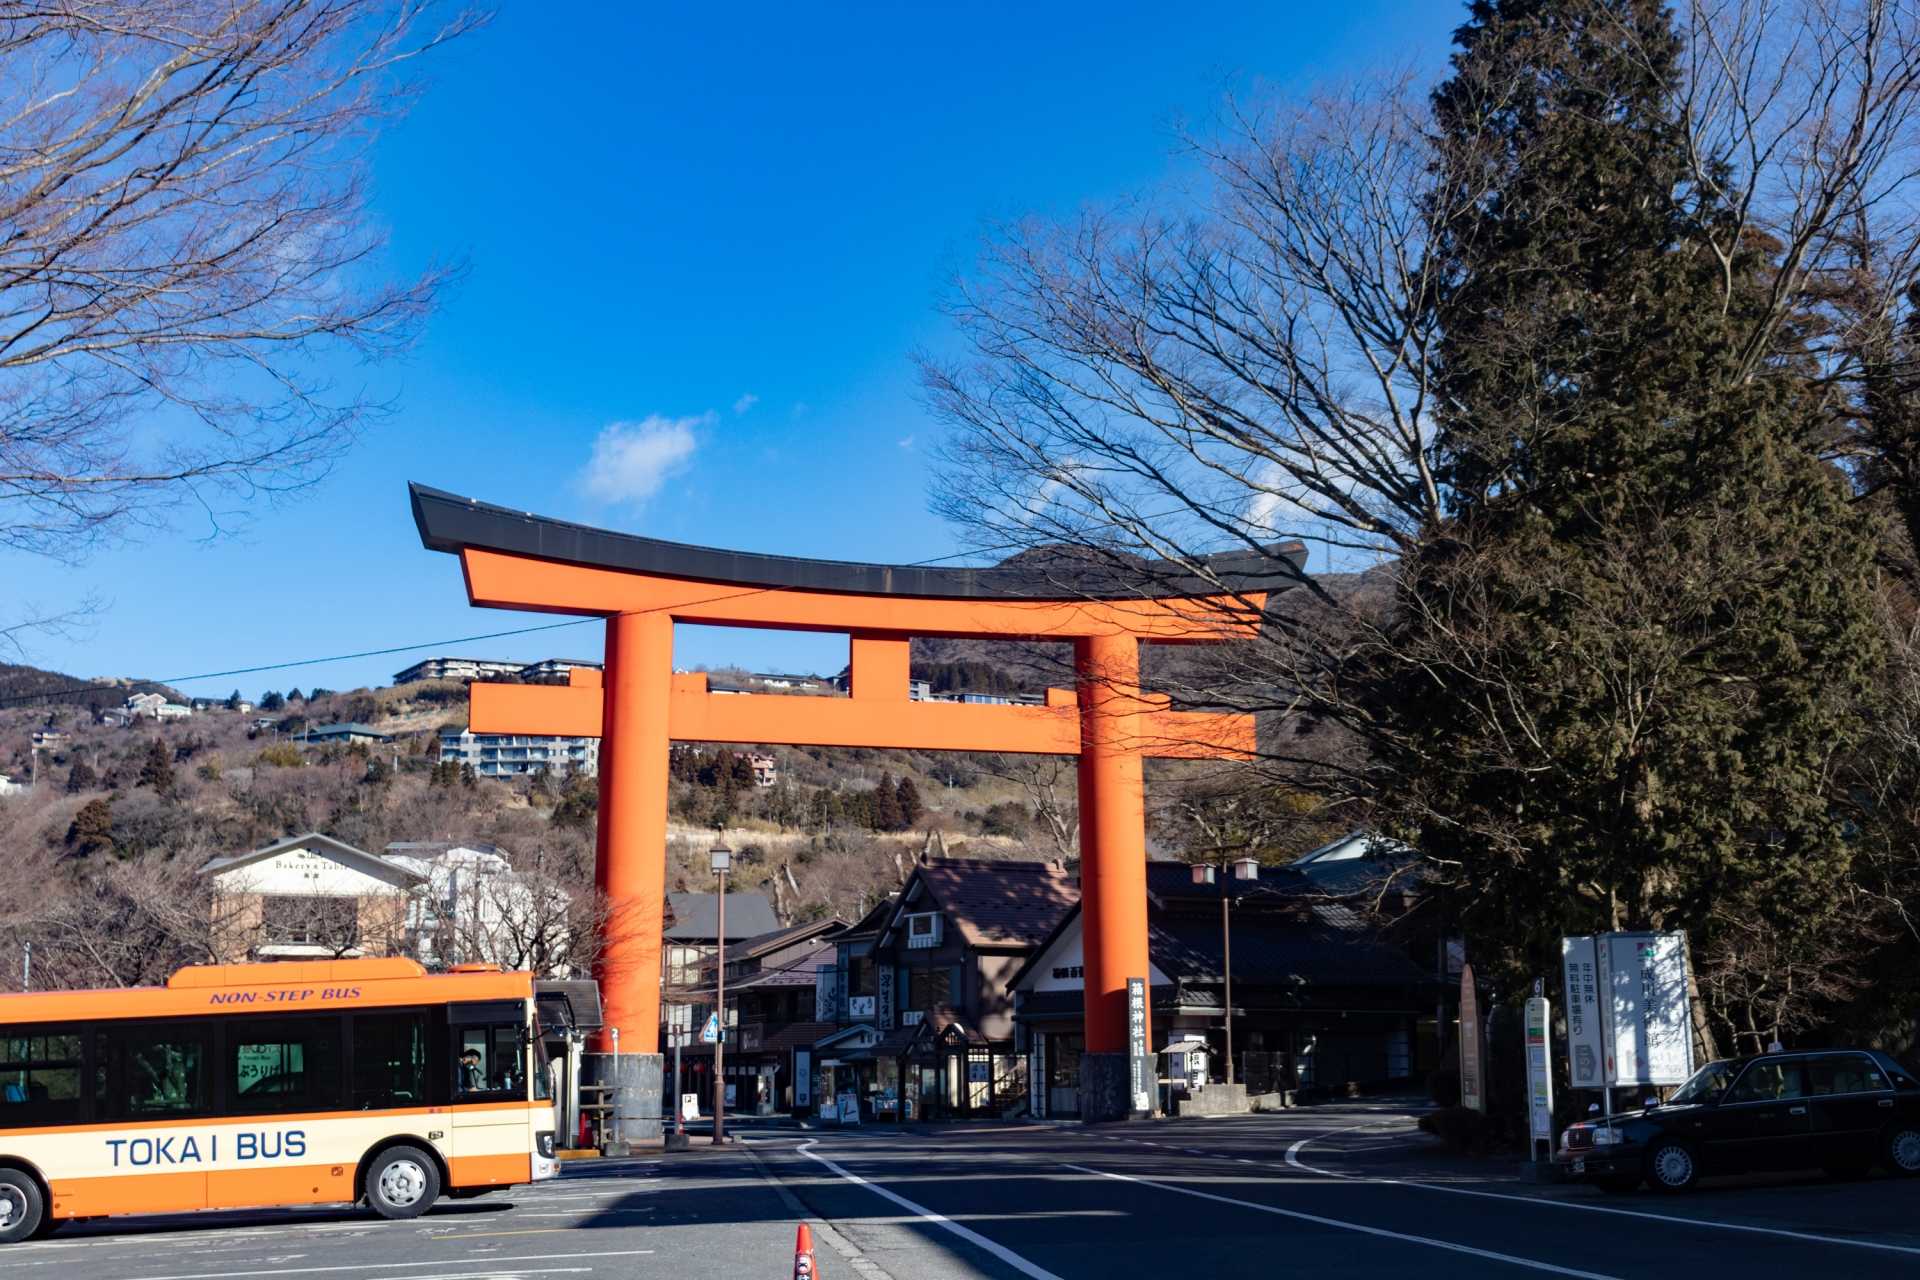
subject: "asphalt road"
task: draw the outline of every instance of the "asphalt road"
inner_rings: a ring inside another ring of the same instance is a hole
[[[794,1227],[802,1217],[818,1225],[823,1274],[833,1280],[951,1280],[1132,1275],[1405,1277],[1574,1276],[1669,1279],[1676,1274],[1883,1277],[1920,1275],[1920,1180],[1785,1178],[1708,1186],[1690,1197],[1604,1196],[1585,1187],[1541,1187],[1519,1181],[1511,1164],[1447,1159],[1391,1107],[1343,1107],[1238,1119],[1105,1127],[973,1126],[901,1134],[883,1129],[812,1132],[741,1125],[747,1145],[644,1160],[570,1165],[562,1180],[441,1207],[412,1223],[387,1223],[347,1210],[222,1213],[77,1224],[43,1242],[0,1247],[0,1280],[520,1280],[535,1277],[749,1280],[790,1276]]]
[[[0,1280],[484,1280],[608,1280],[651,1277],[703,1280],[790,1276],[796,1216],[742,1149],[651,1160],[571,1166],[561,1179],[456,1203],[444,1203],[411,1222],[385,1222],[350,1209],[219,1212],[165,1217],[115,1219],[69,1226],[44,1241],[0,1246]]]
[[[1812,1176],[1707,1186],[1690,1197],[1607,1196],[1586,1187],[1541,1187],[1520,1181],[1512,1164],[1454,1161],[1438,1155],[1406,1118],[1381,1109],[1355,1107],[1235,1119],[1079,1129],[962,1129],[935,1139],[870,1131],[761,1143],[754,1150],[811,1211],[832,1222],[846,1246],[899,1280],[1025,1276],[1036,1280],[1131,1275],[1407,1277],[1568,1276],[1670,1279],[1675,1275],[1914,1277],[1920,1268],[1920,1182],[1883,1178],[1840,1184]]]

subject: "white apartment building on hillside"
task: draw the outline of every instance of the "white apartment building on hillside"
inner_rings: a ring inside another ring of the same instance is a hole
[[[476,734],[469,729],[443,729],[439,739],[440,760],[471,766],[477,775],[484,777],[530,776],[543,771],[556,779],[574,774],[597,777],[599,746],[598,738],[508,734]]]

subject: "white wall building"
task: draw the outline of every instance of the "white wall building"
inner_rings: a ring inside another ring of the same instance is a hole
[[[333,838],[312,832],[280,840],[251,852],[214,858],[199,869],[212,883],[212,926],[222,960],[331,958],[398,954],[404,949],[408,900],[428,881],[420,869],[375,855]]]
[[[466,845],[447,842],[396,842],[386,846],[387,861],[414,869],[426,878],[424,890],[414,894],[409,904],[409,934],[421,962],[435,968],[464,963],[492,963],[512,968],[527,966],[535,957],[563,952],[566,943],[557,935],[569,927],[567,893],[547,879],[517,872],[500,848],[487,844]]]
[[[525,664],[517,662],[444,656],[434,656],[420,661],[394,675],[393,683],[397,685],[426,680],[481,680],[506,676],[519,676]]]
[[[439,741],[440,759],[472,767],[477,775],[485,777],[529,776],[544,771],[556,779],[577,773],[597,777],[599,748],[598,738],[474,733],[470,729],[442,731]]]
[[[520,873],[497,846],[443,842],[397,842],[375,855],[319,833],[306,833],[245,853],[213,859],[200,869],[212,882],[216,949],[225,961],[348,957],[362,955],[410,955],[435,968],[461,963],[491,963],[512,967],[546,963],[566,951],[570,901],[564,890],[545,877]]]

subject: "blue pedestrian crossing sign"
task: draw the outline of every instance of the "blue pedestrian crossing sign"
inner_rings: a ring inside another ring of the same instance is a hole
[[[702,1029],[700,1037],[703,1043],[717,1043],[721,1038],[719,1019],[716,1013],[711,1012]]]

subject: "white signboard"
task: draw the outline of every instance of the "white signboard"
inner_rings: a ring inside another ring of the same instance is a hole
[[[811,1106],[811,1050],[794,1050],[794,1073],[793,1082],[795,1107],[805,1109]]]
[[[1551,1055],[1551,1014],[1550,1001],[1536,996],[1525,1003],[1525,1039],[1529,1105],[1530,1135],[1535,1141],[1544,1140],[1551,1144],[1554,1136]]]
[[[1605,1038],[1601,1011],[1596,941],[1591,937],[1568,937],[1562,942],[1565,1010],[1568,1030],[1568,1063],[1570,1087],[1577,1089],[1599,1089],[1605,1087],[1603,1064]]]
[[[1476,988],[1470,963],[1462,966],[1460,985],[1460,1105],[1484,1113],[1486,1108],[1484,1086],[1481,1069],[1481,1031]]]
[[[876,1000],[875,996],[850,996],[848,1003],[849,1017],[855,1019],[866,1019],[874,1017]]]
[[[696,1093],[684,1093],[682,1097],[682,1118],[688,1120],[696,1120],[700,1118],[700,1095]]]
[[[1600,1080],[1591,1088],[1679,1084],[1693,1074],[1692,1036],[1686,944],[1684,934],[1615,933],[1563,940],[1563,955],[1578,956],[1583,945],[1592,947],[1598,1002]],[[1573,1069],[1579,1070],[1577,1041]]]
[[[838,1099],[838,1118],[840,1125],[857,1125],[861,1124],[858,1094],[850,1092],[842,1092]]]

